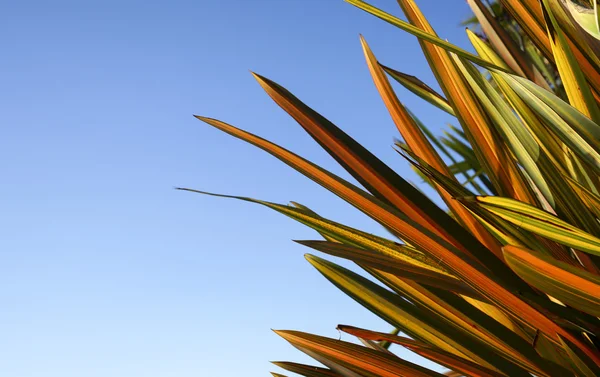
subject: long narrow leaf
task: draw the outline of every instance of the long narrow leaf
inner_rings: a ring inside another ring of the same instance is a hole
[[[292,344],[302,350],[306,349],[324,357],[335,361],[358,373],[365,372],[374,375],[385,377],[411,376],[418,377],[444,377],[443,375],[390,355],[346,342],[295,331],[274,331],[279,335]]]
[[[496,281],[494,276],[489,276],[490,272],[484,272],[453,247],[427,230],[414,224],[410,219],[395,211],[387,205],[366,194],[359,189],[292,153],[265,140],[224,123],[206,118],[201,118],[209,123],[222,130],[256,145],[271,153],[355,206],[385,226],[397,233],[408,242],[437,259],[447,268],[471,287],[489,298],[494,302],[512,312],[519,313],[522,319],[531,323],[551,337],[556,338],[559,334],[572,341],[592,358],[600,364],[600,358],[591,351],[589,347],[558,326]]]
[[[600,298],[598,294],[600,290],[600,277],[587,272],[583,270],[552,259],[535,252],[512,246],[505,246],[504,250],[506,261],[512,269],[531,285],[571,306],[594,316],[600,316]]]
[[[361,37],[361,42],[363,49],[371,75],[379,92],[391,115],[394,122],[408,145],[415,153],[451,179],[455,179],[442,159],[404,106],[400,103],[387,79],[383,70],[379,65],[374,55],[365,40]],[[438,190],[438,192],[460,223],[464,225],[470,232],[476,236],[479,241],[492,251],[498,254],[499,245],[496,241],[460,204],[456,202],[443,191]]]
[[[520,227],[529,231],[560,243],[591,254],[600,255],[600,239],[579,229],[551,214],[530,205],[507,198],[495,197],[477,197],[473,199],[476,204],[490,212]]]
[[[581,112],[597,123],[600,122],[600,111],[583,73],[578,63],[569,46],[566,38],[552,11],[549,0],[542,0],[543,4],[543,9],[550,42],[560,76],[567,93],[570,103]]]
[[[313,366],[295,363],[287,362],[271,362],[275,365],[281,368],[294,373],[307,377],[342,377],[342,375],[336,372],[329,369]]]
[[[427,32],[385,12],[361,0],[344,0],[347,2],[403,30],[431,43],[442,47],[447,50],[451,51],[469,60],[486,68],[502,69],[502,68],[494,65],[483,59],[433,35]]]
[[[324,241],[295,241],[300,244],[328,254],[350,260],[360,265],[366,266],[410,279],[428,284],[439,288],[453,291],[460,294],[477,297],[476,293],[462,282],[451,275],[441,270],[437,270],[420,267],[416,264],[404,262],[400,259],[391,257],[360,248],[339,243]]]
[[[387,341],[401,345],[414,352],[435,362],[443,365],[458,372],[462,372],[466,375],[472,375],[484,377],[499,377],[504,375],[489,369],[465,359],[461,358],[449,353],[434,349],[426,344],[404,337],[398,336],[366,330],[350,326],[342,325],[338,325],[338,329],[342,331],[361,338],[376,341]]]
[[[287,112],[325,149],[351,174],[365,187],[372,193],[380,199],[394,205],[414,221],[457,246],[465,253],[469,252],[478,241],[468,232],[429,199],[397,174],[374,155],[337,127],[322,116],[307,106],[283,87],[259,75],[254,75],[260,84],[274,101]],[[479,236],[479,240],[485,240],[485,234],[474,233]],[[411,121],[407,114],[402,121]],[[396,100],[393,105],[400,105]],[[486,232],[480,228],[478,232]],[[475,226],[472,230],[478,230]]]
[[[381,66],[383,70],[395,80],[407,89],[431,104],[451,115],[455,115],[453,109],[446,99],[423,82],[416,77],[402,73],[386,66]]]

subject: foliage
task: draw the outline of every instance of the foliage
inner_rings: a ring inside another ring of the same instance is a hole
[[[339,329],[362,340],[362,345],[295,331],[275,332],[326,368],[283,362],[274,363],[283,369],[306,376],[439,376],[443,375],[401,359],[389,350],[390,344],[397,344],[449,369],[448,376],[600,376],[600,268],[600,46],[590,25],[579,25],[578,9],[561,0],[503,0],[492,10],[480,0],[468,0],[484,36],[466,30],[477,54],[469,53],[438,37],[413,0],[398,0],[408,23],[361,0],[347,2],[419,38],[423,51],[443,93],[437,93],[419,79],[380,64],[364,39],[360,41],[374,82],[403,139],[396,142],[397,150],[437,191],[447,207],[443,209],[353,139],[277,83],[259,75],[253,75],[266,92],[363,186],[359,187],[269,141],[218,120],[197,116],[200,120],[269,153],[348,202],[388,230],[396,239],[378,237],[325,218],[297,202],[285,205],[243,197],[235,198],[263,205],[316,230],[325,239],[298,242],[319,252],[353,261],[378,283],[323,258],[307,254],[306,259],[335,286],[396,329],[390,335],[340,324]],[[444,137],[436,138],[398,99],[388,79],[392,78],[439,109],[455,116],[461,127],[453,127]],[[595,20],[597,4],[592,9]]]

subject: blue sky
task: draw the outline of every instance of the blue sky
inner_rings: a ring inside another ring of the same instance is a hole
[[[194,120],[192,114],[216,117],[270,139],[341,175],[341,169],[285,114],[265,95],[247,70],[253,70],[280,83],[412,180],[418,180],[390,147],[397,133],[368,75],[357,36],[362,32],[381,62],[434,84],[415,38],[338,0],[62,1],[19,1],[5,3],[0,18],[0,40],[4,49],[0,63],[0,139],[2,214],[0,218],[0,373],[14,377],[132,377],[268,375],[271,360],[308,360],[269,329],[299,329],[337,338],[336,324],[341,323],[387,331],[391,328],[326,282],[302,257],[307,250],[290,239],[316,239],[315,233],[269,210],[250,204],[174,191],[173,186],[186,186],[210,191],[251,196],[278,202],[298,201],[335,220],[383,235],[380,228],[332,195],[267,154]],[[420,0],[421,7],[441,36],[468,48],[466,37],[458,23],[470,13],[464,0]],[[451,119],[400,88],[400,99],[435,130]],[[393,0],[372,2],[400,16],[400,9]]]

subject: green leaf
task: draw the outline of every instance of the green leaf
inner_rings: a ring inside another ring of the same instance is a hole
[[[533,181],[541,192],[551,205],[555,205],[552,193],[536,162],[539,158],[540,152],[539,147],[537,143],[515,115],[513,111],[502,97],[491,86],[472,65],[455,57],[455,61],[488,114],[493,121],[492,124],[496,126],[497,131],[503,136],[503,139]]]
[[[576,108],[588,117],[596,122],[600,122],[600,111],[582,70],[567,41],[560,24],[558,23],[554,14],[549,0],[542,0],[543,5],[542,9],[544,16],[551,46],[554,54],[557,67],[564,87],[569,98],[569,102]]]
[[[452,333],[454,338],[461,339],[461,344],[466,346],[480,357],[480,365],[505,369],[506,359],[538,376],[554,376],[553,369],[542,359],[522,336],[522,331],[505,315],[497,309],[493,312],[484,309],[481,302],[476,306],[462,297],[444,290],[401,279],[393,275],[380,271],[365,268],[366,271],[410,302],[427,310],[423,315],[428,317],[435,318],[438,325],[448,333]],[[486,308],[496,308],[488,304]],[[565,377],[565,373],[555,375]]]
[[[593,8],[584,7],[576,2],[572,0],[566,0],[565,4],[576,22],[587,32],[595,38],[600,40],[600,29],[599,20],[598,3],[594,0],[592,1],[593,5]]]
[[[407,109],[408,112],[418,126],[426,136],[429,141],[442,153],[450,160],[455,168],[459,164],[463,164],[460,169],[456,169],[459,171],[453,171],[452,166],[448,166],[454,175],[461,173],[464,176],[465,180],[470,182],[475,190],[481,195],[486,195],[485,191],[475,181],[476,176],[472,176],[467,172],[470,170],[480,170],[481,168],[480,164],[472,165],[469,161],[465,160],[458,162],[446,147],[441,142],[419,119],[413,112]],[[464,134],[460,129],[454,132],[460,132],[464,135]]]
[[[472,199],[464,199],[475,203],[489,212],[526,230],[557,242],[594,255],[600,255],[600,239],[569,224],[552,214],[527,204],[512,199],[499,197],[480,197]]]
[[[527,57],[527,56],[519,47],[510,36],[506,28],[503,28],[499,21],[480,0],[467,0],[473,12],[479,20],[481,27],[490,43],[498,54],[502,56],[503,62],[513,70],[517,74],[528,78],[549,90],[551,90],[544,78]],[[501,65],[496,62],[492,61],[490,62]]]
[[[599,231],[598,222],[590,215],[580,197],[569,185],[565,185],[563,176],[568,174],[565,165],[565,151],[563,143],[557,143],[557,138],[552,134],[540,120],[512,89],[502,76],[492,72],[492,76],[506,98],[523,121],[518,123],[519,127],[512,127],[514,134],[538,167],[543,178],[547,183],[551,192],[553,201],[546,193],[544,199],[567,219],[578,226],[590,232]],[[475,35],[469,32],[469,37],[478,52],[494,61],[498,61],[499,57],[484,43]],[[581,166],[578,156],[569,154],[570,158],[577,167]],[[582,176],[588,166],[582,167]],[[533,180],[539,181],[540,177]],[[543,186],[538,184],[538,188]]]
[[[306,259],[334,285],[366,308],[386,321],[411,336],[437,346],[449,352],[466,357],[473,354],[456,340],[449,337],[428,323],[432,318],[423,315],[421,310],[397,295],[385,289],[365,278],[351,271],[333,263],[312,255],[307,254]]]
[[[494,65],[483,59],[433,35],[411,24],[389,14],[361,0],[344,0],[347,2],[355,6],[360,9],[369,13],[421,39],[455,53],[483,67],[501,70],[505,69]]]
[[[350,260],[358,264],[386,272],[443,289],[447,289],[456,293],[475,297],[479,297],[479,295],[457,278],[450,274],[421,267],[415,264],[404,262],[398,258],[394,258],[378,253],[360,248],[339,243],[324,241],[295,241],[300,244],[328,254]],[[409,248],[406,246],[400,246],[399,248]]]
[[[365,40],[361,36],[361,42],[372,78],[390,114],[407,145],[418,155],[451,179],[455,179],[444,162],[411,115],[400,102],[394,92],[385,74]],[[484,245],[493,252],[499,253],[499,246],[495,239],[458,203],[448,196],[442,191],[438,192],[453,215],[453,218],[480,241]],[[452,236],[440,234],[447,239],[452,241]],[[467,249],[466,253],[471,254]]]
[[[382,65],[383,70],[391,77],[410,91],[426,101],[449,114],[454,116],[454,110],[445,98],[416,77],[402,73],[393,69]]]
[[[570,307],[552,301],[546,297],[527,293],[522,293],[521,295],[524,300],[528,302],[554,321],[563,327],[580,333],[586,333],[590,335],[600,333],[600,321],[598,318]]]
[[[511,87],[532,110],[545,120],[548,127],[583,160],[589,163],[596,171],[600,170],[600,146],[597,141],[600,137],[600,126],[595,123],[571,106],[554,95],[525,79],[497,71]]]
[[[532,237],[532,233],[526,232],[501,218],[492,215],[478,206],[469,205],[468,201],[462,203],[477,216],[478,220],[485,226],[504,244],[522,245],[552,254],[552,250],[547,250],[547,246],[541,243],[536,237]],[[400,153],[412,164],[431,180],[442,187],[456,198],[470,197],[472,195],[469,190],[446,179],[430,166],[406,149],[398,153]],[[499,267],[492,263],[488,263],[489,268],[497,270],[506,266],[502,263]],[[511,274],[503,274],[503,276],[511,278]]]
[[[356,256],[361,248],[365,249],[362,253],[362,258],[374,261],[381,255],[382,260],[393,261],[415,272],[425,274],[429,273],[431,277],[437,277],[441,279],[457,279],[436,261],[411,246],[398,244],[394,242],[329,220],[311,211],[307,211],[302,209],[259,200],[251,198],[216,194],[189,189],[179,188],[182,190],[214,196],[241,200],[263,205],[289,217],[313,229],[335,241],[344,243],[345,246],[340,245],[336,249],[334,245],[326,249],[332,252],[344,253],[348,254],[352,249]],[[310,245],[316,245],[320,241],[313,241]],[[469,288],[464,287],[465,292],[472,292]],[[333,244],[329,241],[328,245]]]

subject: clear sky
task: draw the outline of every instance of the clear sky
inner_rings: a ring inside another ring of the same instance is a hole
[[[0,375],[15,377],[74,377],[261,376],[273,369],[268,360],[308,360],[269,329],[301,329],[337,338],[336,324],[341,323],[387,331],[391,328],[338,291],[302,259],[306,249],[289,240],[318,238],[313,232],[287,218],[251,204],[175,191],[173,186],[186,186],[210,191],[251,196],[278,202],[298,201],[336,220],[384,235],[379,227],[337,198],[267,154],[195,120],[192,114],[216,117],[273,140],[340,174],[341,169],[282,111],[266,96],[248,72],[249,68],[280,83],[411,179],[418,180],[390,147],[396,131],[372,83],[363,59],[358,36],[362,32],[381,62],[434,84],[415,38],[339,0],[306,0],[38,1],[4,1],[0,15],[0,112],[1,204],[0,229]],[[441,36],[466,48],[468,43],[459,22],[470,14],[463,0],[420,0],[420,5]],[[451,119],[404,90],[399,90],[400,99],[435,130]],[[396,1],[380,0],[372,3],[400,15]]]

